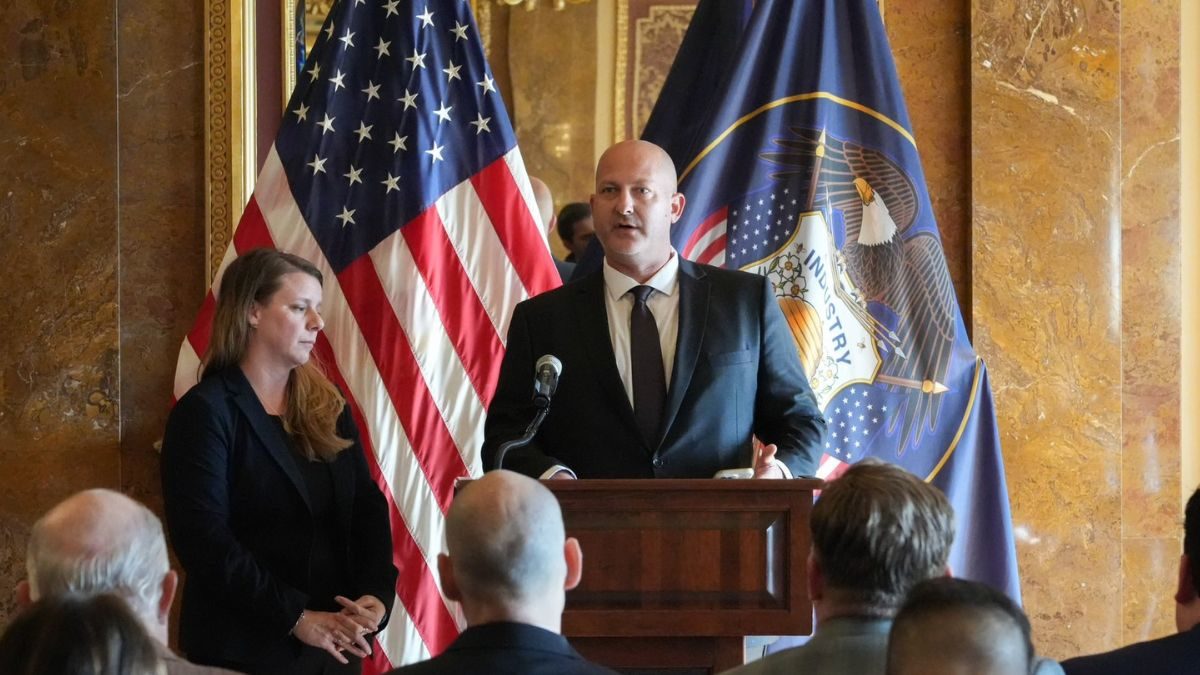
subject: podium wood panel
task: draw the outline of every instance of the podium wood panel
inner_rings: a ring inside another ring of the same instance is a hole
[[[681,649],[709,667],[735,665],[741,661],[740,642],[744,635],[800,635],[812,632],[811,602],[807,595],[804,570],[810,542],[808,521],[817,481],[673,480],[584,480],[546,482],[561,503],[568,536],[578,537],[585,557],[581,585],[568,593],[562,629],[582,653],[614,667],[684,666],[668,656],[667,644],[705,644],[706,649]]]

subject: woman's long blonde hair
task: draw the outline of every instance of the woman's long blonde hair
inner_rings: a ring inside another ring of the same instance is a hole
[[[230,367],[238,367],[248,348],[251,332],[249,316],[255,303],[266,304],[282,284],[283,275],[300,272],[310,275],[323,285],[323,276],[315,266],[301,257],[269,248],[258,248],[241,255],[232,262],[222,276],[209,343],[201,365],[201,377],[208,377]],[[344,397],[326,376],[313,357],[291,371],[286,390],[287,410],[283,420],[284,429],[297,443],[298,448],[306,458],[331,461],[343,450],[351,445],[351,441],[337,435],[337,421],[345,405]]]

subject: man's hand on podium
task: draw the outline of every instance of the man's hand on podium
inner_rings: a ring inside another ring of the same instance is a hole
[[[754,478],[759,479],[785,479],[786,475],[783,468],[775,460],[775,455],[777,451],[777,446],[773,444],[762,445],[755,454],[754,469]]]

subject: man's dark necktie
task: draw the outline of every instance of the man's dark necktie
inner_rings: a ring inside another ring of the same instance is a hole
[[[666,393],[665,375],[659,333],[655,319],[647,305],[647,300],[654,291],[652,287],[643,285],[632,288],[634,303],[630,323],[632,379],[635,417],[642,434],[652,446],[657,445]]]

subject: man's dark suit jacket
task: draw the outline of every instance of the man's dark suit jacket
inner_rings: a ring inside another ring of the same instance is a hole
[[[390,671],[393,675],[458,675],[462,674],[513,675],[614,675],[614,671],[587,661],[574,650],[563,636],[532,625],[513,623],[499,622],[470,627],[459,636],[443,654],[429,660]]]
[[[162,453],[163,492],[169,537],[186,574],[182,603],[180,631],[181,647],[190,660],[244,663],[275,663],[292,659],[301,645],[288,634],[311,599],[305,591],[313,532],[307,487],[279,424],[268,416],[240,368],[232,367],[206,377],[181,398],[169,416]],[[370,476],[348,407],[338,421],[338,436],[355,441],[330,464],[341,551],[336,551],[353,583],[341,593],[353,599],[369,593],[382,601],[390,614],[397,574],[393,563],[386,501]]]
[[[1188,631],[1145,642],[1136,643],[1110,652],[1080,657],[1063,661],[1061,665],[1067,675],[1114,675],[1152,673],[1156,675],[1200,674],[1200,624]]]
[[[797,350],[768,280],[761,276],[679,261],[679,325],[675,358],[665,406],[663,431],[658,438],[643,438],[615,363],[605,305],[602,270],[519,304],[514,311],[498,385],[488,412],[483,453],[485,467],[492,469],[499,444],[520,436],[535,413],[532,403],[535,360],[548,353],[561,359],[563,369],[549,413],[533,443],[508,453],[503,466],[537,478],[557,463],[569,467],[580,478],[710,478],[717,470],[752,466],[752,434],[778,446],[777,459],[785,463],[795,477],[814,474],[825,425],[799,361]]]

